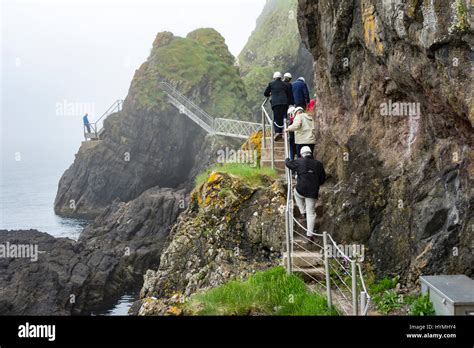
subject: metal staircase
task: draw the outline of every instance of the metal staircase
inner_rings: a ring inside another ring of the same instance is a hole
[[[283,256],[283,261],[288,273],[299,273],[306,281],[310,289],[326,294],[328,307],[335,305],[339,312],[349,315],[367,315],[371,299],[369,295],[365,284],[360,261],[356,258],[348,257],[327,231],[321,234],[315,233],[311,235],[316,238],[316,242],[307,237],[307,229],[295,218],[293,194],[294,186],[291,171],[285,166],[285,175],[287,186],[287,199],[285,212],[286,232],[285,252]],[[284,131],[284,157],[289,159],[289,149],[288,134]],[[285,118],[283,127],[286,131],[287,122]],[[273,161],[276,156],[272,155]],[[329,252],[332,250],[337,252]]]
[[[208,133],[212,135],[217,135],[226,136],[244,139],[247,139],[254,133],[262,130],[262,126],[258,123],[221,118],[215,118],[210,115],[199,107],[192,101],[184,95],[169,83],[167,82],[160,82],[160,88],[167,94],[169,102],[178,109],[180,113],[184,114],[201,127]]]
[[[84,132],[84,137],[86,141],[90,140],[91,141],[95,141],[100,140],[105,130],[103,123],[107,117],[114,113],[121,111],[123,104],[123,100],[120,99],[115,101],[99,119],[96,122],[88,124],[89,128],[85,125],[83,126]]]

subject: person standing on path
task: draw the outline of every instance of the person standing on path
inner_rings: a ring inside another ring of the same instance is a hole
[[[83,117],[83,123],[86,128],[88,133],[91,133],[91,130],[90,123],[88,119],[88,113],[86,113]]]
[[[316,217],[315,207],[319,194],[319,190],[326,180],[326,175],[324,167],[322,163],[313,157],[313,153],[309,147],[306,146],[302,148],[300,153],[301,157],[295,160],[286,159],[285,163],[288,168],[297,173],[297,181],[294,193],[296,203],[303,219],[306,219],[306,235],[309,241],[314,241],[314,232]]]
[[[284,74],[283,78],[283,82],[285,82],[288,86],[290,90],[290,93],[291,99],[289,103],[291,106],[295,105],[294,99],[293,96],[293,92],[291,80],[292,80],[292,74],[288,72]]]
[[[282,74],[279,72],[275,72],[273,76],[273,81],[269,83],[263,95],[268,98],[271,97],[271,104],[273,112],[273,118],[275,134],[275,141],[282,138],[283,128],[283,121],[287,113],[288,108],[292,99],[291,92],[287,84],[282,81]]]
[[[292,124],[287,127],[287,132],[294,132],[295,136],[296,150],[297,155],[300,154],[301,150],[304,146],[308,146],[312,152],[313,151],[316,143],[315,128],[313,117],[304,112],[304,108],[298,106],[295,110],[295,117]]]
[[[299,76],[298,80],[293,83],[292,86],[293,97],[295,105],[304,108],[302,109],[306,109],[308,104],[310,103],[309,89],[308,88],[304,78]]]

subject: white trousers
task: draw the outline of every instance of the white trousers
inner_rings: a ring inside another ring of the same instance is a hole
[[[315,207],[316,203],[316,199],[312,198],[308,198],[301,195],[295,189],[294,192],[295,200],[301,214],[306,214],[307,225],[307,229],[306,234],[309,238],[314,233],[314,229],[316,217]]]

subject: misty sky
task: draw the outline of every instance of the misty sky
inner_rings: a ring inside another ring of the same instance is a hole
[[[255,26],[256,20],[263,8],[265,0],[166,0],[144,1],[81,0],[45,1],[0,0],[1,6],[1,139],[1,158],[5,165],[14,160],[19,153],[22,161],[53,162],[71,164],[82,139],[82,110],[88,109],[92,121],[98,117],[117,99],[123,99],[126,95],[135,70],[146,60],[157,32],[168,30],[181,37],[198,27],[213,27],[223,35],[232,53],[236,56],[243,47]],[[64,107],[68,105],[74,105],[73,114]]]

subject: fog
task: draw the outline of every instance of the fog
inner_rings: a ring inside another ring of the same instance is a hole
[[[245,45],[266,0],[166,0],[144,1],[71,0],[67,1],[33,1],[3,0],[1,4],[1,129],[1,158],[4,166],[19,160],[43,164],[58,163],[65,167],[72,162],[82,139],[82,112],[89,111],[91,123],[97,118],[117,99],[123,99],[126,95],[135,70],[146,60],[155,36],[158,32],[166,30],[182,37],[198,27],[213,27],[223,35],[232,53],[236,56]]]

